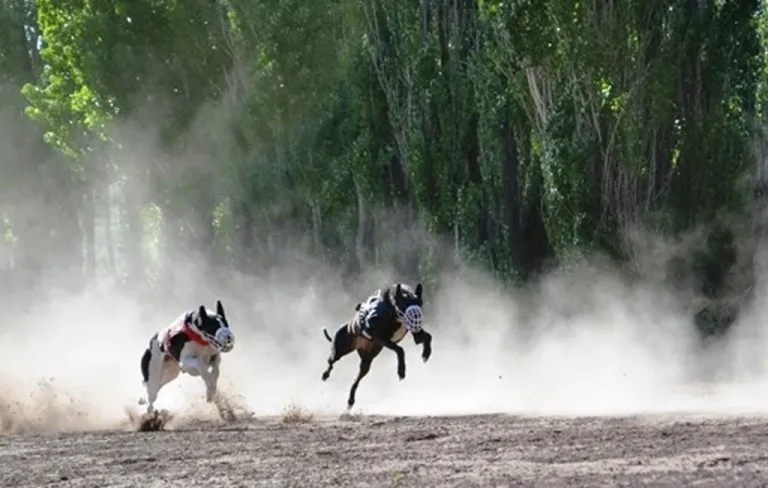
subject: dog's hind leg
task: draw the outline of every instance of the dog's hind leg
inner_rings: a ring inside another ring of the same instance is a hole
[[[149,356],[147,360],[143,359],[147,356],[146,351],[142,360],[142,372],[146,372],[146,378],[144,382],[147,396],[147,401],[148,405],[147,409],[150,413],[154,411],[154,404],[157,398],[160,389],[163,385],[164,365],[164,355],[160,348],[160,346],[156,336],[150,341]],[[146,370],[143,368],[146,362]]]
[[[159,393],[165,385],[167,385],[178,377],[180,373],[179,364],[169,358],[162,357],[161,362],[159,375],[159,381],[147,383],[147,394],[149,401],[148,413],[152,413],[154,410],[154,403],[156,400]]]
[[[327,360],[328,365],[322,376],[322,381],[326,381],[329,377],[335,363],[343,357],[352,352],[355,347],[355,337],[349,333],[348,324],[345,324],[338,328],[333,338],[331,345],[331,351]]]
[[[142,378],[142,383],[146,391],[149,378],[149,367],[151,360],[152,355],[149,346],[144,352],[141,359],[140,363],[140,367]],[[138,402],[139,405],[144,405],[148,402],[146,397],[141,397]]]
[[[356,394],[359,384],[364,377],[369,373],[372,362],[382,349],[380,345],[373,344],[370,349],[363,351],[358,351],[360,358],[359,372],[350,389],[347,405],[347,409],[351,409],[354,405],[356,400]]]
[[[146,384],[149,379],[149,366],[152,354],[148,347],[144,352],[141,359],[140,365],[143,383]]]

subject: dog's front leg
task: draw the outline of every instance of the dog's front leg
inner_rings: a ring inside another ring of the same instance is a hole
[[[210,372],[206,370],[203,376],[206,386],[206,401],[210,403],[214,400],[217,392],[217,385],[220,374],[220,366],[221,358],[219,354],[216,354],[211,357]]]
[[[196,355],[186,354],[181,354],[179,360],[179,366],[181,371],[192,376],[198,376],[203,374],[205,370],[203,363]]]
[[[429,333],[422,329],[418,332],[413,334],[414,341],[417,345],[422,344],[422,358],[424,362],[428,361],[431,355],[432,351],[431,345],[432,341],[432,337]]]
[[[214,380],[214,374],[208,371],[204,371],[201,375],[206,387],[206,402],[210,403],[213,401],[216,389],[216,380]]]
[[[384,339],[371,333],[371,335],[374,341],[384,347],[391,350],[396,353],[397,357],[397,374],[400,380],[404,379],[406,374],[405,359],[405,353],[402,347],[399,346],[389,339]]]
[[[194,377],[200,376],[204,381],[206,388],[206,400],[211,403],[215,390],[215,383],[213,379],[213,373],[210,372],[202,360],[195,355],[181,355],[179,363],[180,363],[180,370]]]

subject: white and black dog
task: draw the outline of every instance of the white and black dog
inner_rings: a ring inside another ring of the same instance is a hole
[[[201,376],[206,386],[206,402],[212,402],[216,394],[221,362],[221,354],[230,352],[234,345],[234,336],[229,326],[221,301],[217,301],[217,306],[215,314],[201,305],[198,310],[187,311],[171,324],[152,336],[148,346],[141,359],[141,371],[147,398],[140,400],[140,404],[148,403],[147,411],[152,414],[158,394],[162,387],[174,380],[182,372],[196,377]]]

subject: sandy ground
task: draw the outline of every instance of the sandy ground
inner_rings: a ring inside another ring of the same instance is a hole
[[[452,417],[367,417],[347,419],[266,418],[220,422],[180,422],[163,432],[107,431],[37,435],[13,435],[0,437],[0,487],[34,487],[46,486],[78,487],[180,486],[188,487],[261,486],[290,487],[329,486],[361,487],[586,486],[764,486],[768,480],[768,420],[745,418],[720,419],[655,417],[615,418],[526,418],[496,415]]]

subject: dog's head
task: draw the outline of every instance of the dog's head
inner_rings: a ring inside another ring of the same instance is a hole
[[[388,296],[390,302],[394,307],[398,320],[412,333],[416,333],[422,330],[423,324],[423,316],[422,311],[423,301],[422,297],[423,289],[422,284],[418,283],[414,289],[406,284],[399,283],[391,288],[392,292],[387,291]]]
[[[229,326],[223,306],[220,300],[218,300],[216,312],[214,313],[208,310],[202,305],[193,313],[192,322],[211,346],[219,352],[224,353],[230,352],[233,348],[235,339],[233,334]]]

